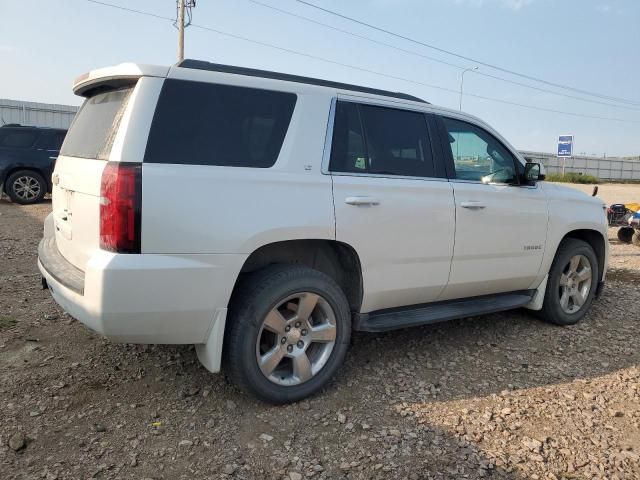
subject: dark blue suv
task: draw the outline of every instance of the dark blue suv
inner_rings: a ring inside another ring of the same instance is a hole
[[[12,201],[21,204],[32,204],[41,201],[47,192],[51,192],[51,177],[56,159],[67,131],[62,129],[45,128],[8,124],[0,127],[0,195],[4,192],[10,197]]]

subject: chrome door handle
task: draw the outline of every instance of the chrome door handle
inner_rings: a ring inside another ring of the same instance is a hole
[[[379,205],[380,201],[375,197],[363,196],[352,196],[345,199],[345,203],[349,205],[362,206],[375,205]]]
[[[474,201],[464,201],[460,203],[461,208],[472,209],[483,209],[487,206],[486,205],[480,202]]]

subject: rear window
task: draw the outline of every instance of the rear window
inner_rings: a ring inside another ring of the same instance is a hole
[[[273,166],[278,157],[291,120],[296,101],[296,94],[289,93],[181,80],[165,80],[152,124],[144,160],[151,163],[208,165],[265,168]]]
[[[133,88],[131,87],[98,93],[86,99],[76,116],[67,134],[61,150],[61,155],[94,159],[107,160],[109,156],[116,133]]]
[[[32,147],[38,136],[37,132],[29,131],[14,131],[0,132],[0,146],[10,148],[28,148]]]

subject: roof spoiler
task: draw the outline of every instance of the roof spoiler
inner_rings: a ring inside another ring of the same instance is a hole
[[[124,63],[114,66],[92,70],[77,77],[74,81],[73,86],[73,90],[76,95],[87,97],[99,86],[102,87],[106,86],[112,88],[129,84],[143,76],[160,77],[166,77],[169,71],[169,67],[142,64],[128,63]]]

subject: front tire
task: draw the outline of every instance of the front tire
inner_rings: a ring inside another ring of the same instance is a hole
[[[584,317],[591,305],[597,289],[599,270],[597,258],[593,249],[589,244],[581,240],[569,238],[562,242],[557,252],[550,270],[543,307],[540,313],[545,320],[563,326],[576,324]]]
[[[5,186],[6,192],[13,202],[23,205],[35,204],[41,201],[45,196],[47,189],[47,184],[43,177],[37,172],[30,170],[21,170],[15,172],[8,177]]]
[[[350,309],[344,293],[332,279],[323,273],[303,266],[285,265],[275,265],[249,275],[241,281],[234,293],[227,322],[223,351],[223,367],[229,379],[243,390],[266,402],[277,404],[298,401],[317,392],[330,380],[342,363],[350,341],[351,329]]]

